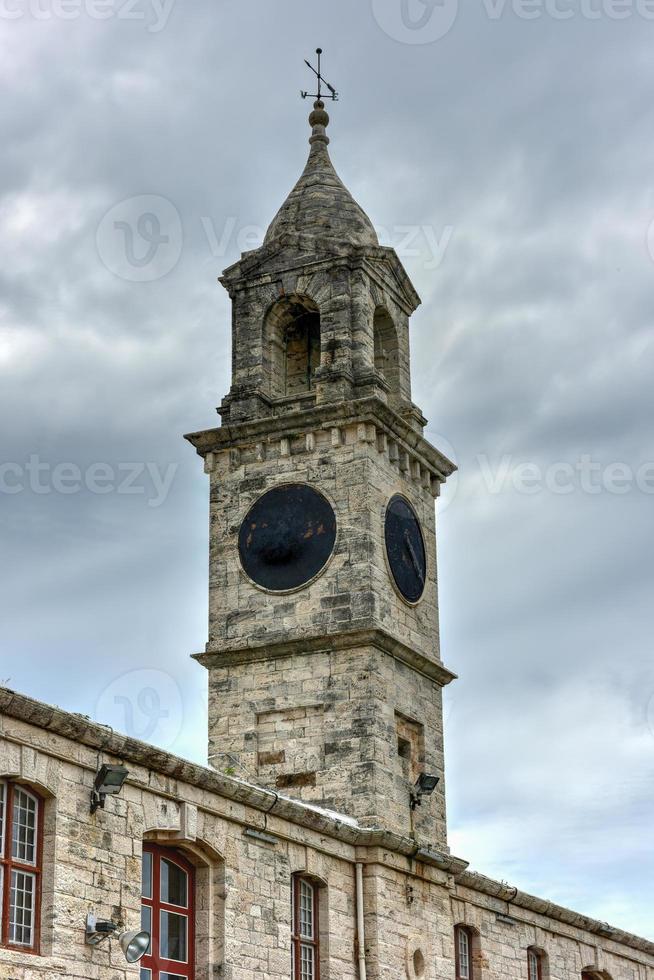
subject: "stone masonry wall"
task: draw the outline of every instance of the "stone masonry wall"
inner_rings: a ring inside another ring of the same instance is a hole
[[[591,967],[612,980],[654,980],[654,944],[624,936],[622,941],[598,935],[599,924],[522,895],[505,886],[461,872],[462,863],[437,854],[424,854],[406,838],[364,830],[172,757],[163,752],[109,733],[91,722],[0,690],[0,777],[22,781],[47,798],[42,955],[0,950],[0,980],[137,980],[139,966],[127,965],[115,941],[94,950],[84,944],[84,919],[90,910],[133,928],[139,923],[140,859],[144,840],[155,840],[183,851],[197,867],[197,980],[290,980],[291,875],[302,870],[321,883],[322,980],[354,980],[358,975],[357,959],[355,862],[364,867],[365,952],[368,980],[454,980],[453,928],[460,921],[472,927],[477,937],[474,980],[517,980],[526,976],[526,949],[535,943],[549,955],[547,980],[580,980],[581,969]],[[107,762],[125,761],[130,776],[120,795],[107,801],[106,809],[91,817],[88,800],[101,745]],[[268,834],[268,841],[251,837],[252,831]],[[532,909],[551,908],[550,916]],[[220,782],[225,792],[210,788]]]
[[[352,630],[380,629],[435,664],[439,664],[435,520],[433,493],[386,435],[366,424],[328,428],[301,437],[216,453],[211,469],[210,655],[205,661],[210,671],[210,758],[215,765],[233,766],[247,778],[305,800],[331,806],[370,823],[385,815],[389,827],[399,832],[409,831],[409,776],[427,768],[442,777],[437,795],[416,812],[416,823],[428,840],[445,848],[445,814],[440,687],[433,680],[362,643],[346,650],[337,648],[340,637]],[[263,492],[285,482],[306,482],[317,488],[334,504],[339,528],[333,557],[322,574],[305,588],[277,596],[255,586],[244,573],[238,555],[238,530],[250,507]],[[422,524],[427,554],[427,584],[422,601],[411,607],[399,596],[386,562],[384,519],[386,504],[396,492],[405,495],[415,507]],[[405,773],[398,769],[398,733],[395,712],[424,731],[421,751]],[[308,638],[320,641],[317,652],[302,647]],[[257,644],[261,646],[257,658],[243,654]],[[282,655],[273,653],[274,643],[283,645]]]
[[[280,398],[279,336],[276,331],[276,304],[292,299],[310,303],[320,312],[320,370],[316,376],[315,395],[318,403],[338,401],[354,397],[365,387],[386,401],[388,389],[375,370],[373,323],[375,312],[380,307],[390,316],[396,334],[398,365],[397,389],[390,400],[396,408],[411,406],[409,316],[419,302],[393,249],[377,247],[337,247],[307,251],[305,242],[288,242],[282,247],[267,246],[243,256],[241,261],[226,271],[221,281],[229,289],[233,304],[232,329],[232,388],[221,410],[225,422],[232,423],[295,410],[295,405]]]
[[[209,650],[219,652],[264,642],[287,641],[302,636],[322,636],[356,626],[379,626],[433,661],[439,661],[435,522],[432,484],[427,475],[402,447],[372,425],[326,426],[322,429],[233,448],[214,455],[209,466],[211,481],[210,540],[210,599]],[[323,573],[312,584],[289,595],[274,595],[253,585],[242,570],[238,554],[238,530],[250,507],[265,491],[282,483],[309,483],[329,498],[337,514],[338,534],[333,557]],[[396,492],[405,495],[415,507],[423,527],[428,562],[427,583],[424,596],[416,606],[409,606],[398,596],[386,564],[383,525],[385,505]]]
[[[445,779],[412,815],[409,804],[410,792],[419,771],[444,773],[441,697],[440,687],[378,649],[363,646],[348,650],[327,649],[319,652],[217,667],[210,670],[210,760],[217,769],[231,771],[267,788],[356,817],[367,826],[383,825],[403,835],[415,830],[422,840],[440,849],[446,848]],[[423,735],[412,748],[414,757],[405,761],[397,749],[409,725]]]
[[[357,975],[354,962],[353,848],[301,828],[295,828],[258,812],[128,761],[129,781],[119,796],[107,800],[106,809],[91,817],[88,804],[98,753],[81,745],[0,716],[0,776],[21,779],[46,798],[46,865],[41,956],[0,949],[0,980],[137,980],[139,967],[127,965],[116,940],[94,949],[84,944],[84,923],[89,910],[132,928],[139,928],[142,844],[151,839],[182,850],[197,869],[197,980],[255,980],[290,977],[291,875],[304,870],[325,882],[325,908],[329,936],[329,970],[324,976],[349,980]],[[246,827],[280,835],[276,844],[243,836]],[[105,761],[119,761],[107,755]]]

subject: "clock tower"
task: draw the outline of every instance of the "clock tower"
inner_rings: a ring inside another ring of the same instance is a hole
[[[219,410],[222,426],[187,436],[203,459],[210,482],[210,595],[208,644],[197,658],[209,671],[209,760],[214,767],[276,791],[418,839],[441,849],[446,847],[441,690],[455,676],[440,662],[434,500],[455,466],[422,437],[426,421],[411,399],[409,319],[420,301],[394,249],[380,246],[371,222],[338,177],[328,153],[328,115],[319,99],[310,116],[310,154],[304,171],[268,229],[262,247],[244,254],[220,278],[233,303],[232,385]],[[413,788],[422,773],[441,777],[436,792],[417,807],[409,805]]]

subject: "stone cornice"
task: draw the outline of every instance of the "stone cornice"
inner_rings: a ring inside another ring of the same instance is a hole
[[[424,846],[412,839],[377,828],[360,827],[328,813],[190,762],[132,738],[115,733],[80,714],[71,714],[0,686],[0,719],[6,716],[74,741],[96,750],[100,749],[126,762],[133,762],[147,769],[244,804],[264,813],[274,814],[295,824],[327,835],[357,848],[381,848],[435,868],[451,876],[454,895],[460,890],[468,890],[491,897],[558,922],[654,957],[654,943],[522,892],[507,885],[467,871],[468,862]],[[0,726],[0,738],[5,734],[4,726]]]
[[[477,873],[466,871],[456,876],[456,891],[469,890],[498,900],[507,906],[502,911],[511,916],[511,906],[554,920],[562,924],[584,931],[654,956],[654,942],[645,939],[623,931],[557,904],[533,896],[503,882],[498,882]]]
[[[396,412],[378,398],[371,397],[349,401],[328,403],[285,415],[264,417],[245,422],[187,434],[185,438],[193,445],[200,456],[268,439],[286,438],[309,431],[351,424],[377,423],[391,436],[409,449],[443,482],[456,471],[456,466],[434,447]]]
[[[388,654],[443,687],[458,677],[438,661],[428,658],[380,629],[371,628],[347,631],[312,637],[304,637],[272,643],[264,643],[243,647],[242,642],[232,647],[224,645],[213,648],[209,646],[205,652],[193,655],[195,659],[207,668],[257,662],[302,654],[317,654],[327,651],[372,646]]]

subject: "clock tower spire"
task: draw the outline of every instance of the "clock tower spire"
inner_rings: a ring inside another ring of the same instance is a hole
[[[446,847],[441,692],[454,677],[441,662],[439,646],[434,498],[455,467],[422,436],[426,421],[411,399],[409,319],[420,301],[394,249],[380,246],[373,225],[337,175],[328,152],[328,114],[318,98],[310,115],[310,152],[304,171],[271,223],[261,247],[244,255],[221,276],[233,304],[232,385],[219,410],[222,426],[186,436],[206,462],[211,498],[209,639],[205,651],[196,657],[209,670],[209,755],[213,765],[285,794],[347,814],[363,823],[414,835],[426,843]],[[441,776],[437,791],[416,810],[412,790],[421,774]]]

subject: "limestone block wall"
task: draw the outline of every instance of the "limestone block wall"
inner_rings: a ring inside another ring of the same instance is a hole
[[[211,455],[206,464],[210,474],[210,613],[208,650],[217,651],[314,635],[322,636],[352,628],[381,627],[431,660],[439,661],[437,578],[434,497],[438,491],[437,482],[418,458],[380,427],[367,423],[331,426],[326,418],[322,425],[249,443],[244,439],[240,444]],[[323,493],[334,506],[339,527],[333,557],[323,573],[309,586],[288,595],[273,595],[253,585],[242,570],[238,553],[238,530],[253,503],[270,488],[288,482],[307,482]],[[423,528],[428,564],[426,591],[418,605],[409,606],[398,595],[387,566],[384,539],[384,512],[389,499],[397,492],[407,497],[417,511]]]
[[[367,826],[385,826],[400,834],[416,833],[437,848],[446,848],[445,790],[441,698],[441,687],[372,645],[342,650],[328,648],[309,653],[210,668],[210,762],[218,769],[239,774],[261,786],[353,816]],[[442,774],[436,793],[412,813],[409,803],[411,790],[420,771]],[[406,759],[397,749],[410,727],[420,735],[409,748],[414,757]]]
[[[454,925],[463,922],[475,932],[474,980],[511,980],[526,976],[526,948],[535,944],[548,955],[546,980],[580,980],[581,970],[591,968],[605,980],[654,980],[654,945],[464,870],[466,863],[421,846],[421,842],[380,829],[367,829],[189,763],[71,715],[0,689],[0,776],[28,784],[46,799],[46,822],[41,955],[0,950],[1,980],[126,980],[139,977],[138,967],[127,965],[115,942],[93,950],[84,944],[84,920],[89,910],[131,929],[139,924],[140,860],[144,841],[155,841],[182,850],[197,869],[197,980],[286,980],[290,979],[291,877],[296,872],[307,873],[320,885],[322,980],[354,980],[358,975],[359,938],[356,929],[356,862],[363,866],[366,964],[368,980],[454,980]],[[130,776],[119,797],[108,800],[105,810],[90,816],[89,797],[100,751],[107,762],[124,761]]]
[[[0,731],[0,776],[24,781],[47,800],[41,956],[0,949],[1,980],[119,980],[139,977],[138,966],[128,966],[115,940],[95,949],[84,944],[84,922],[90,910],[127,928],[140,928],[141,852],[144,841],[155,841],[181,850],[196,868],[196,975],[198,979],[254,980],[290,977],[291,875],[306,871],[324,883],[326,977],[355,978],[355,937],[353,848],[264,814],[129,760],[129,780],[120,795],[107,801],[105,810],[89,814],[89,798],[97,760],[96,750],[3,716]],[[268,841],[246,836],[244,830],[266,831],[273,837]],[[104,761],[117,763],[117,757],[105,754]],[[163,753],[152,750],[153,765]]]
[[[588,931],[589,918],[563,909],[561,919],[547,914],[551,906],[545,901],[522,895],[508,886],[490,882],[482,877],[465,873],[452,891],[451,900],[452,919],[454,923],[467,925],[473,932],[473,957],[475,964],[475,980],[494,980],[499,977],[508,980],[523,980],[527,975],[527,949],[534,948],[542,953],[543,980],[567,980],[581,977],[581,973],[589,971],[609,980],[650,980],[654,971],[654,961],[651,956],[629,948],[619,941],[617,931],[605,925],[602,936]],[[485,891],[478,890],[480,883]]]
[[[436,795],[415,813],[416,827],[437,846],[446,847],[442,720],[440,682],[374,648],[366,638],[344,643],[352,631],[381,630],[435,666],[439,663],[435,517],[431,478],[408,453],[372,425],[363,423],[322,429],[214,454],[211,462],[210,637],[204,662],[210,671],[210,759],[214,765],[231,769],[269,788],[337,809],[370,823],[384,817],[395,832],[410,832],[409,789],[420,771],[436,772],[442,779]],[[333,557],[321,575],[309,585],[290,594],[274,595],[253,585],[242,569],[238,553],[238,531],[249,509],[263,492],[286,482],[307,482],[321,491],[334,505],[339,529]],[[419,604],[409,606],[398,594],[385,558],[384,521],[386,504],[398,492],[410,499],[421,521],[427,554],[427,586]],[[406,768],[398,763],[399,724],[415,725],[420,731],[412,760]]]
[[[377,980],[396,980],[401,977],[410,980],[454,980],[453,933],[447,875],[413,860],[402,859],[387,850],[379,849],[369,852],[365,873],[366,894],[365,905],[366,939],[368,958],[368,976]]]

